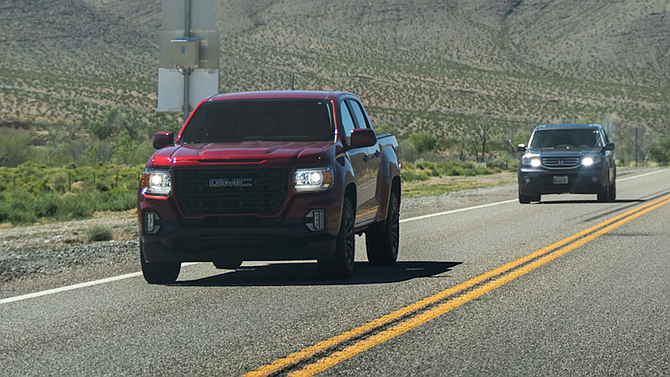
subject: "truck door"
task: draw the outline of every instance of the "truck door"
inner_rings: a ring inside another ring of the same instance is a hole
[[[361,182],[358,190],[361,196],[366,198],[366,201],[361,203],[359,207],[360,211],[356,216],[363,222],[376,219],[377,213],[379,207],[378,178],[378,173],[380,169],[381,159],[381,152],[379,142],[374,145],[366,148],[366,152],[363,158],[365,165],[365,176],[361,178]],[[356,128],[364,128],[371,129],[368,119],[364,112],[362,105],[356,99],[349,99],[348,101],[356,123]]]

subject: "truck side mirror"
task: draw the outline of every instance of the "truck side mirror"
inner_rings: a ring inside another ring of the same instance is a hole
[[[605,146],[605,150],[607,150],[611,151],[615,150],[615,144],[613,143],[607,143]]]
[[[376,136],[373,130],[365,128],[360,128],[358,129],[353,129],[351,133],[351,147],[366,147],[371,146],[376,144],[377,140]]]
[[[153,141],[153,147],[156,149],[160,149],[164,147],[174,143],[174,133],[171,131],[161,131],[163,132],[159,132],[154,136]]]
[[[525,152],[527,149],[526,145],[524,144],[518,144],[517,149],[517,151],[521,152]]]

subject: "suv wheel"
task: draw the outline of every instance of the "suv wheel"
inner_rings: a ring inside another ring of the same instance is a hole
[[[391,191],[389,202],[389,206],[386,221],[378,223],[371,227],[366,233],[366,246],[368,259],[371,264],[376,265],[391,265],[395,263],[398,255],[399,241],[399,203],[395,193]]]
[[[175,282],[180,272],[181,263],[151,263],[146,261],[143,255],[143,246],[140,241],[140,251],[141,267],[144,279],[151,284],[169,284]]]
[[[324,260],[322,259],[318,260],[318,269],[323,278],[340,279],[348,278],[353,274],[354,264],[355,242],[354,226],[355,218],[355,211],[351,200],[347,197],[344,198],[340,229],[337,238],[335,251],[333,259]]]
[[[612,202],[616,200],[616,182],[613,182],[609,190],[608,202],[609,201],[611,201]]]
[[[597,201],[600,202],[606,202],[611,201],[612,192],[610,184],[607,184],[606,187],[599,192],[597,194]]]

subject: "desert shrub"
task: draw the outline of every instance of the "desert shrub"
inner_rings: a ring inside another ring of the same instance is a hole
[[[449,164],[441,168],[441,175],[444,176],[462,176],[466,175],[466,171],[467,169],[465,167],[453,164]]]
[[[46,179],[42,178],[36,178],[26,182],[21,185],[22,190],[30,193],[35,196],[41,195],[45,191],[49,190],[50,187]]]
[[[664,138],[659,141],[658,145],[652,148],[649,153],[652,160],[659,163],[661,165],[668,165],[670,162],[670,136]]]
[[[9,222],[13,224],[28,224],[33,223],[38,219],[33,210],[34,202],[34,197],[30,194],[21,190],[14,190],[7,192],[7,191],[0,194],[0,222]]]
[[[80,194],[72,194],[60,195],[61,203],[57,218],[60,220],[79,219],[92,216],[96,209],[93,202],[91,201],[89,192],[84,192]]]
[[[0,127],[0,166],[17,166],[30,158],[33,150],[29,148],[30,142],[30,132],[26,130]]]
[[[111,227],[107,225],[99,224],[95,224],[87,227],[84,232],[88,241],[90,242],[103,241],[108,241],[113,239],[113,231]]]
[[[419,131],[421,132],[416,132],[410,135],[408,139],[414,147],[419,154],[435,151],[437,147],[437,140],[430,132],[424,131]]]
[[[406,182],[417,181],[425,181],[431,178],[429,176],[425,171],[416,172],[412,170],[403,170],[401,173],[401,177],[402,181]]]
[[[52,218],[57,216],[60,210],[61,205],[61,201],[58,193],[54,192],[47,192],[35,199],[33,205],[33,212],[37,218],[52,217]]]

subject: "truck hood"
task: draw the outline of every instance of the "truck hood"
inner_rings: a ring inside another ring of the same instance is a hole
[[[324,151],[335,144],[331,141],[325,141],[313,142],[309,141],[301,142],[284,142],[270,141],[250,142],[215,143],[204,143],[177,145],[162,149],[155,154],[150,164],[155,166],[178,165],[186,165],[204,163],[224,163],[228,162],[253,163],[284,163],[297,164],[318,162]]]

